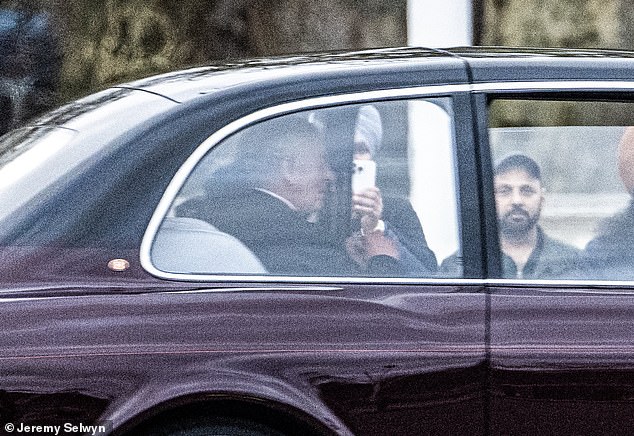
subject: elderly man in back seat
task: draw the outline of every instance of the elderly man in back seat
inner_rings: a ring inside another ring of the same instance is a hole
[[[272,120],[268,120],[245,130],[240,155],[232,170],[239,183],[218,193],[188,201],[178,208],[178,215],[206,220],[220,230],[236,237],[252,250],[271,274],[307,276],[400,276],[402,271],[399,252],[395,242],[379,231],[364,232],[362,244],[342,243],[329,237],[326,227],[317,219],[335,176],[326,159],[321,131],[302,116],[286,116]]]

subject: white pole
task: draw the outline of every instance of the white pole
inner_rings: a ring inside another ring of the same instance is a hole
[[[409,105],[409,147],[408,156],[410,167],[410,202],[420,219],[429,246],[435,253],[439,262],[457,251],[460,247],[458,197],[456,189],[456,170],[453,128],[451,116],[443,109],[434,103],[422,101],[411,101]]]
[[[412,102],[409,107],[408,157],[411,167],[417,171],[410,171],[410,200],[421,221],[430,247],[435,253],[439,261],[460,250],[459,225],[455,179],[455,150],[450,116],[438,106],[423,102]],[[408,38],[408,45],[435,48],[472,45],[473,35],[472,12],[472,0],[408,0],[407,18]]]
[[[438,48],[469,45],[473,45],[472,0],[408,0],[407,11],[407,23],[408,45]]]

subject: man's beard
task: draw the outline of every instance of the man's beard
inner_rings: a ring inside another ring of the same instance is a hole
[[[539,219],[540,211],[532,215],[527,211],[520,207],[514,207],[511,211],[507,212],[499,221],[500,232],[504,235],[511,237],[521,237],[527,235],[536,225]],[[517,220],[513,219],[511,215],[521,215],[523,219]]]

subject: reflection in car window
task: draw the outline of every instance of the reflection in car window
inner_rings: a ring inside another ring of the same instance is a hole
[[[250,126],[219,143],[199,162],[180,191],[158,232],[151,250],[151,260],[159,270],[174,273],[214,274],[243,274],[320,277],[439,277],[439,262],[453,253],[460,252],[452,127],[448,99],[363,104],[311,110],[285,115]],[[459,267],[444,275],[459,277],[463,272]]]
[[[491,105],[489,134],[494,163],[494,186],[503,269],[502,274],[505,278],[568,279],[595,279],[618,280],[634,278],[634,216],[630,194],[634,185],[629,177],[633,166],[625,163],[634,153],[634,141],[629,140],[627,126],[632,124],[630,104],[621,102],[519,100],[496,100]],[[529,187],[536,190],[531,197],[521,190]]]

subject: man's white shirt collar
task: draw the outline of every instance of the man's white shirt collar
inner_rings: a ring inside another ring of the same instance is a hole
[[[288,206],[292,211],[298,211],[297,207],[291,202],[287,199],[275,193],[265,189],[261,188],[255,188],[255,189],[271,196],[279,200]],[[305,218],[308,222],[315,223],[318,219],[318,212],[314,212],[309,215]]]
[[[275,193],[265,189],[261,188],[254,188],[257,190],[267,194],[281,201],[285,204],[291,209],[295,211],[297,211],[298,210],[294,204],[293,204],[287,199]]]

